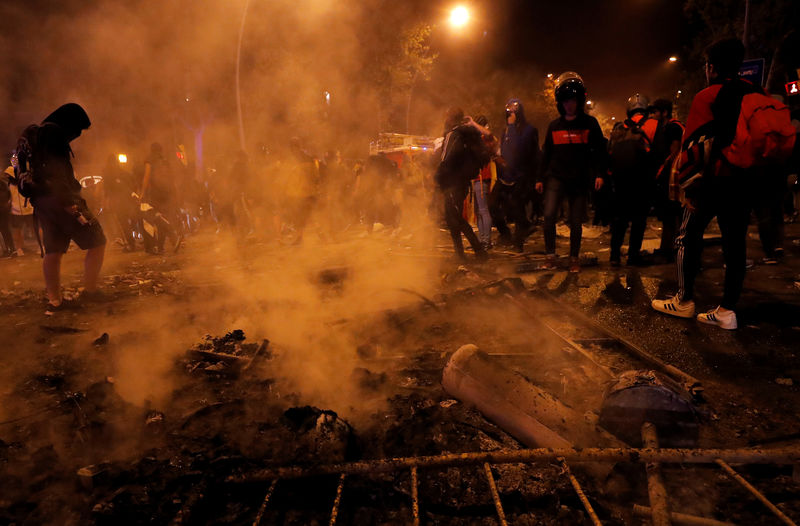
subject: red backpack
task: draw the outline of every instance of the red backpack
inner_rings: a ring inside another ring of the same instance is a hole
[[[761,93],[751,93],[744,96],[734,138],[731,144],[722,149],[722,153],[730,163],[741,168],[785,162],[790,156],[794,147],[796,130],[791,122],[789,107],[779,101]]]

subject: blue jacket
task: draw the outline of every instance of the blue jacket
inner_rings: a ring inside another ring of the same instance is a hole
[[[515,124],[507,126],[502,137],[501,148],[501,155],[505,163],[499,176],[502,181],[509,184],[519,181],[532,182],[536,179],[540,155],[538,130],[526,121],[522,104],[518,99],[510,99],[507,104],[518,103],[519,107]]]

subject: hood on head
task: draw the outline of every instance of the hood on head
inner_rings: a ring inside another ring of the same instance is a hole
[[[523,104],[521,100],[516,98],[510,98],[506,104],[506,108],[514,104],[518,106],[516,125],[523,125],[526,123],[526,119]]]
[[[68,103],[61,106],[43,120],[41,124],[49,123],[56,124],[65,130],[70,138],[70,141],[80,136],[81,132],[90,127],[91,122],[85,110],[79,105],[75,103]]]

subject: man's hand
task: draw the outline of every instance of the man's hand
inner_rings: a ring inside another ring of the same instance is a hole
[[[535,190],[540,194],[542,194],[544,189],[544,186],[542,182],[539,182],[535,183]]]
[[[602,178],[598,177],[595,180],[594,188],[597,192],[598,191],[603,187],[604,181]]]

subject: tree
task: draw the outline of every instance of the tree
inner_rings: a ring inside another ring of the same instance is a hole
[[[703,52],[710,43],[719,39],[729,37],[744,38],[747,51],[746,58],[765,58],[768,72],[771,67],[773,58],[780,45],[791,31],[800,25],[800,3],[795,0],[759,0],[757,9],[750,9],[747,18],[747,28],[745,32],[745,18],[746,8],[750,0],[686,0],[684,11],[688,23],[689,43],[685,51],[687,60],[683,62],[685,70],[695,88],[702,87],[703,78],[698,72],[702,66]]]
[[[409,133],[411,108],[414,89],[418,81],[430,81],[431,72],[438,57],[438,53],[432,52],[430,48],[430,37],[432,30],[431,26],[423,23],[415,26],[403,32],[400,44],[400,53],[396,60],[389,65],[392,84],[395,88],[406,96],[406,133]]]

